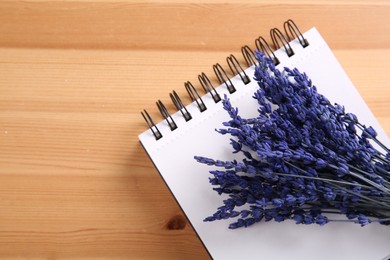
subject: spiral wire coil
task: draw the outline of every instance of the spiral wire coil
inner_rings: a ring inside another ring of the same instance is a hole
[[[276,28],[270,29],[270,35],[274,48],[273,50],[266,40],[260,35],[255,41],[256,51],[262,52],[270,58],[276,67],[280,62],[275,53],[276,49],[284,48],[285,52],[288,57],[292,57],[295,53],[289,42],[296,38],[304,49],[309,46],[309,42],[303,35],[293,20],[290,19],[283,23],[284,33]],[[228,66],[233,76],[238,75],[245,85],[251,81],[240,63],[234,55],[231,55],[226,58]],[[219,63],[213,64],[213,70],[220,84],[225,86],[230,94],[234,93],[236,89],[227,73]],[[216,104],[222,99],[212,84],[210,80],[204,72],[197,76],[201,86],[206,94],[210,94]],[[191,82],[187,81],[184,85],[191,100],[194,102],[202,113],[208,109],[202,99],[202,97]],[[176,91],[172,91],[169,95],[176,108],[182,115],[186,122],[192,119],[192,117]],[[173,131],[179,127],[174,120],[166,107],[161,100],[157,100],[156,104],[161,114],[166,121],[171,131]],[[247,45],[241,47],[241,52],[247,67],[257,66],[256,56],[254,51]],[[152,118],[145,109],[141,114],[157,141],[163,137]]]

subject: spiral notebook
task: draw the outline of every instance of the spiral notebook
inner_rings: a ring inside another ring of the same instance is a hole
[[[221,159],[231,160],[235,157],[231,152],[228,137],[216,133],[215,129],[222,127],[222,122],[228,121],[228,116],[222,107],[222,102],[216,102],[226,94],[244,117],[256,116],[257,102],[251,97],[258,85],[253,79],[254,65],[242,70],[234,56],[229,56],[228,66],[236,76],[229,78],[221,65],[214,65],[214,70],[222,85],[212,88],[205,74],[199,75],[200,82],[209,93],[200,96],[192,84],[187,83],[186,88],[194,101],[185,107],[177,93],[171,93],[171,97],[179,111],[170,115],[162,102],[158,102],[158,107],[166,120],[155,124],[148,114],[143,114],[151,128],[139,135],[140,141],[153,163],[185,214],[212,258],[217,259],[368,259],[386,259],[390,254],[390,233],[388,227],[374,223],[363,228],[356,224],[348,223],[330,223],[324,226],[312,225],[296,225],[294,221],[274,222],[261,222],[249,227],[231,230],[228,226],[231,220],[225,221],[203,222],[204,218],[213,214],[217,208],[222,205],[222,198],[213,190],[208,181],[210,168],[195,161],[193,157],[197,155]],[[277,29],[270,30],[274,44],[282,47],[272,52],[262,37],[256,41],[257,48],[267,53],[278,64],[277,68],[298,68],[301,72],[305,72],[317,87],[318,91],[328,97],[332,103],[339,103],[345,105],[346,110],[355,113],[365,124],[374,126],[380,138],[389,144],[387,136],[345,73],[326,43],[317,30],[313,28],[302,34],[291,20],[283,33]],[[253,61],[250,48],[246,46],[241,50],[249,66]],[[285,41],[292,36],[297,36],[290,41]]]

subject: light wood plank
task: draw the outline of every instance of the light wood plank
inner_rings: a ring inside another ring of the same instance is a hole
[[[389,33],[390,35],[390,5],[376,2],[349,1],[329,2],[293,3],[281,2],[240,3],[234,2],[224,4],[212,3],[175,3],[111,2],[70,2],[66,1],[48,2],[22,2],[6,1],[0,3],[0,46],[28,48],[53,48],[154,49],[218,51],[227,51],[241,46],[243,42],[251,42],[261,34],[268,39],[269,29],[275,27],[281,28],[284,21],[289,18],[293,18],[304,31],[315,25],[327,39],[331,47],[348,49],[353,48],[388,48],[390,44]]]

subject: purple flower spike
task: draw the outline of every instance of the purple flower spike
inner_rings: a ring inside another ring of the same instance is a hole
[[[333,104],[324,96],[319,93],[307,75],[296,69],[285,68],[280,72],[263,53],[256,52],[258,63],[254,75],[259,87],[252,96],[259,106],[255,108],[259,115],[253,118],[242,118],[239,114],[239,109],[234,107],[226,95],[222,103],[230,118],[227,122],[222,123],[223,128],[215,130],[219,133],[231,136],[230,142],[233,153],[243,155],[241,160],[225,161],[198,156],[194,157],[196,161],[219,169],[211,170],[210,183],[218,194],[226,194],[228,197],[212,216],[207,217],[204,221],[213,221],[225,219],[236,219],[228,228],[248,227],[263,220],[281,222],[285,220],[293,220],[297,224],[317,224],[321,226],[341,219],[337,218],[332,219],[332,214],[344,215],[346,221],[364,226],[374,222],[385,225],[390,225],[390,150],[377,139],[377,132],[371,127],[365,127],[353,113],[347,112],[342,104]]]

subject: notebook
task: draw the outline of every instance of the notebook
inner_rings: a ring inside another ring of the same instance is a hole
[[[199,237],[211,257],[215,259],[364,259],[386,259],[390,254],[390,227],[373,223],[364,227],[351,223],[329,223],[323,226],[297,224],[293,221],[257,223],[247,228],[229,229],[228,226],[233,220],[208,222],[202,221],[208,216],[212,215],[222,203],[223,198],[215,192],[209,182],[211,168],[194,160],[195,155],[228,160],[234,159],[229,142],[229,136],[220,135],[214,130],[222,127],[222,122],[228,121],[229,117],[222,107],[222,102],[215,103],[216,96],[213,90],[199,98],[192,87],[187,85],[190,94],[194,97],[195,101],[183,107],[176,93],[171,93],[171,96],[180,110],[170,116],[161,102],[159,106],[160,110],[167,119],[156,124],[146,115],[150,128],[139,135],[139,140]],[[315,27],[290,41],[288,45],[282,41],[287,32],[281,34],[274,33],[279,39],[273,39],[282,47],[272,53],[268,50],[268,55],[279,62],[278,68],[298,68],[301,72],[305,72],[317,87],[319,93],[323,94],[333,103],[343,104],[347,111],[355,113],[361,122],[372,126],[377,130],[379,139],[388,145],[389,139],[338,62],[325,41]],[[228,79],[222,70],[214,69],[223,83],[214,89],[222,99],[225,94],[230,98],[232,105],[238,107],[242,117],[256,116],[257,103],[252,97],[258,83],[253,80],[254,66],[244,69],[250,81],[247,85],[243,72]],[[291,49],[295,54],[290,56]],[[234,86],[235,92],[230,94]],[[245,56],[248,61],[250,56]]]

